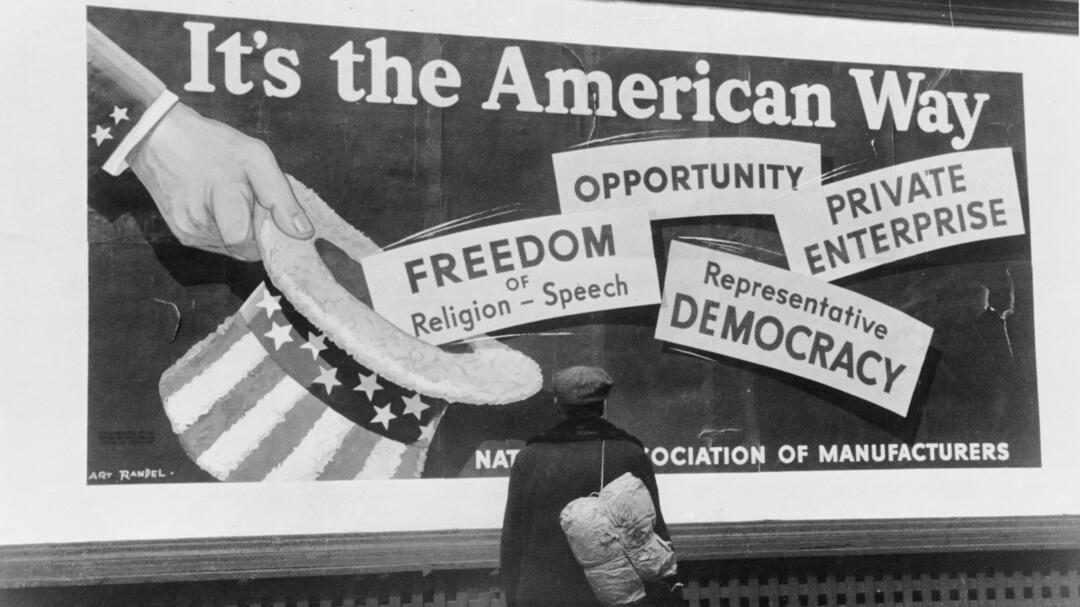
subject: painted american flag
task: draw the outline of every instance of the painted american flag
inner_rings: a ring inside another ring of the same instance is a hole
[[[263,282],[236,313],[165,372],[158,385],[169,420],[187,454],[204,470],[222,481],[275,481],[416,478],[421,474],[429,444],[448,403],[392,383],[356,363],[299,314],[272,286]]]

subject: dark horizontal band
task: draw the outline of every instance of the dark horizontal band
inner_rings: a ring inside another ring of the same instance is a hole
[[[498,566],[499,530],[456,530],[431,532],[244,537],[0,546],[0,587],[52,586],[345,575],[415,571],[493,569]],[[1043,517],[1014,517],[752,522],[676,525],[671,528],[678,557],[682,562],[734,559],[1043,550],[1080,550],[1080,516],[1047,516]]]
[[[1078,33],[1078,2],[1073,0],[851,0],[840,2],[828,0],[664,0],[666,4],[682,4],[819,16],[932,24],[959,27],[972,27],[1026,31],[1074,35]]]

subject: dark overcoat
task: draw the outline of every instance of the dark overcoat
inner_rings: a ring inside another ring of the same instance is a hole
[[[640,441],[600,417],[578,420],[568,419],[542,435],[532,438],[518,455],[511,470],[501,543],[501,570],[508,607],[599,605],[580,566],[575,559],[559,523],[559,513],[570,501],[599,491],[601,487],[601,464],[603,459],[603,485],[629,472],[641,479],[651,495],[657,516],[656,532],[666,540],[670,540],[660,507],[654,472]]]

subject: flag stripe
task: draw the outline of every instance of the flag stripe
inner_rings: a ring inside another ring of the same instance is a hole
[[[321,480],[346,480],[355,478],[361,471],[368,457],[381,437],[377,434],[373,433],[358,425],[355,425],[345,439],[341,447],[323,471],[319,478]]]
[[[402,460],[393,478],[419,478],[423,471],[430,442],[427,438],[412,444],[411,444],[403,455]],[[446,410],[446,407],[440,407],[430,420],[428,424],[434,432]]]
[[[182,386],[175,392],[165,397],[165,408],[174,430],[179,435],[203,415],[220,399],[230,392],[237,382],[237,377],[242,377],[252,372],[268,355],[256,337],[246,332],[243,337],[232,345],[221,357],[211,362],[207,368]]]
[[[355,478],[360,479],[385,479],[393,477],[402,461],[402,456],[407,448],[406,444],[386,438],[380,437],[367,459],[363,467]]]
[[[281,297],[264,285],[254,291],[240,312],[221,324],[215,332],[191,348],[188,353],[163,374],[159,387],[168,417],[186,452],[199,466],[217,478],[231,481],[416,478],[421,475],[430,441],[415,441],[426,418],[428,427],[436,427],[446,403],[427,401],[431,409],[411,414],[413,393],[379,377],[380,389],[368,399],[356,391],[357,376],[370,373],[329,342],[315,346],[322,350],[315,360],[304,346],[304,334],[315,334]],[[284,320],[284,327],[299,321],[298,328],[292,327],[294,341],[277,348],[269,332]],[[332,368],[340,385],[331,389],[311,384],[323,369]],[[373,423],[377,411],[390,410],[390,427]],[[282,307],[274,310],[272,298],[277,298]]]
[[[307,434],[326,410],[325,404],[309,393],[300,400],[285,416],[283,421],[273,428],[271,432],[259,445],[228,477],[229,481],[263,481],[268,473],[287,458]]]
[[[215,443],[223,433],[231,427],[262,398],[268,394],[286,375],[272,359],[266,358],[249,374],[243,377],[226,396],[216,402],[209,411],[190,426],[180,436],[180,442],[191,457],[197,458]]]
[[[427,443],[420,445],[409,445],[402,455],[401,460],[392,478],[419,478],[424,460],[427,450]]]
[[[187,353],[169,368],[163,375],[159,383],[159,389],[162,395],[169,395],[177,391],[185,384],[192,380],[204,368],[218,358],[249,332],[247,325],[238,315],[233,315],[224,322],[212,333],[190,348]]]
[[[269,481],[284,481],[315,480],[338,450],[346,436],[354,425],[351,421],[330,408],[325,408],[323,414],[286,459],[268,473],[264,480]]]
[[[224,479],[250,454],[297,403],[310,393],[290,377],[285,377],[278,384],[220,436],[217,441],[197,458],[196,463],[219,479]]]

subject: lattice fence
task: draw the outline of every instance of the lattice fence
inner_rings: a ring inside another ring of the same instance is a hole
[[[683,595],[687,605],[695,607],[850,607],[865,606],[942,607],[965,606],[1080,606],[1080,555],[1073,553],[1039,553],[1035,554],[981,554],[821,559],[734,563],[689,564],[683,568],[688,581]]]
[[[702,562],[682,564],[682,577],[686,584],[681,604],[690,607],[850,607],[867,606],[950,607],[969,606],[1080,607],[1080,552],[1039,552],[941,555],[914,555]],[[0,590],[0,606],[156,607],[504,607],[497,576],[491,571],[438,571],[347,577],[275,579]]]

